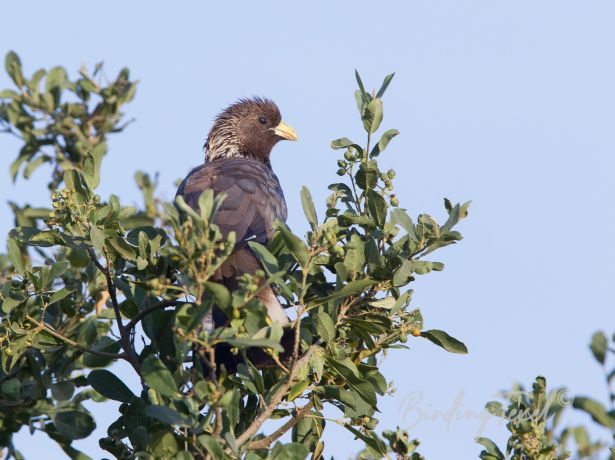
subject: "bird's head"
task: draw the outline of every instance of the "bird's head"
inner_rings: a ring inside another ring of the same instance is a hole
[[[270,100],[261,98],[241,99],[223,111],[216,118],[214,124],[209,133],[204,147],[205,151],[205,160],[210,161],[220,158],[255,158],[269,165],[269,157],[272,149],[279,140],[298,140],[294,129],[282,121],[280,112],[276,104]]]

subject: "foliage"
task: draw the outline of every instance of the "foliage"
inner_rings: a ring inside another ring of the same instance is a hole
[[[501,460],[509,458],[515,460],[560,460],[572,457],[568,447],[569,442],[573,439],[574,459],[595,459],[597,455],[604,452],[608,446],[603,441],[591,439],[591,433],[597,428],[608,431],[615,438],[615,393],[612,386],[615,375],[615,368],[607,372],[607,356],[615,356],[615,349],[609,346],[607,337],[601,330],[592,336],[590,348],[596,360],[603,368],[610,401],[610,410],[594,398],[583,396],[576,396],[570,400],[566,398],[566,390],[562,388],[547,392],[545,377],[537,377],[531,392],[526,392],[523,387],[517,386],[507,393],[508,405],[506,409],[500,402],[492,401],[485,406],[492,415],[508,420],[506,427],[511,434],[506,445],[506,456],[492,440],[480,437],[477,442],[485,447],[479,457],[484,460]],[[573,426],[560,427],[562,415],[569,405],[591,417],[595,427]],[[610,447],[608,459],[615,459],[615,447]],[[615,343],[615,334],[611,340]]]
[[[327,423],[339,423],[365,444],[364,458],[380,458],[391,452],[399,458],[421,458],[404,431],[376,433],[378,401],[390,388],[379,368],[379,358],[391,348],[405,348],[406,341],[426,339],[452,353],[467,353],[465,345],[441,330],[424,330],[421,311],[411,307],[412,291],[407,288],[418,276],[444,269],[441,263],[424,259],[434,251],[462,239],[454,227],[467,213],[469,203],[454,205],[445,199],[446,219],[442,225],[426,213],[413,220],[393,193],[394,171],[381,172],[377,160],[398,132],[390,129],[373,141],[383,119],[382,97],[393,76],[388,75],[378,93],[367,93],[357,73],[356,103],[368,138],[365,147],[344,137],[331,143],[340,154],[338,174],[347,181],[332,184],[322,219],[306,187],[300,197],[310,229],[303,239],[281,224],[269,245],[250,244],[264,266],[262,272],[244,277],[234,293],[210,279],[234,248],[233,234],[226,239],[212,222],[222,198],[207,191],[200,197],[200,212],[192,211],[181,199],[169,204],[155,199],[155,183],[143,172],[135,176],[144,196],[143,210],[123,205],[115,194],[105,199],[96,194],[108,134],[122,130],[120,107],[132,99],[136,87],[126,70],[106,86],[83,71],[73,82],[60,67],[25,78],[18,56],[9,52],[5,65],[18,89],[1,91],[0,118],[6,130],[22,139],[23,146],[10,172],[14,179],[22,166],[26,179],[41,163],[51,164],[51,210],[14,207],[17,226],[10,233],[1,268],[6,279],[1,288],[0,442],[20,458],[10,439],[24,424],[48,434],[74,459],[89,459],[70,444],[91,434],[96,424],[82,402],[110,399],[121,403],[117,420],[109,426],[99,445],[116,458],[270,458],[281,459],[322,458],[325,447],[321,438]],[[292,326],[298,339],[289,361],[279,361],[281,325],[270,321],[255,295],[262,279],[273,285],[286,307],[295,311]],[[214,347],[225,342],[246,359],[233,376],[215,364]],[[143,389],[136,395],[113,372],[113,362],[128,361]],[[200,324],[215,302],[231,319],[226,326],[207,331]],[[271,355],[277,366],[258,370],[246,357],[248,348],[261,348]],[[285,423],[269,434],[261,432],[264,421],[283,418]],[[325,405],[339,409],[340,418],[324,417]],[[278,440],[288,431],[291,439],[284,444]],[[38,87],[46,74],[45,91]],[[92,76],[102,75],[98,65]]]

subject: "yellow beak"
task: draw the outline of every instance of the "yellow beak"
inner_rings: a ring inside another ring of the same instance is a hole
[[[287,140],[296,141],[298,137],[295,130],[289,125],[282,121],[273,129],[275,134]]]

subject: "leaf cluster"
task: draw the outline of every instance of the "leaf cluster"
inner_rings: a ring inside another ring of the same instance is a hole
[[[611,346],[605,332],[597,331],[591,338],[590,349],[595,359],[604,370],[605,383],[609,393],[610,409],[593,397],[583,396],[567,397],[565,389],[561,388],[547,392],[545,377],[537,377],[531,392],[526,392],[523,387],[518,385],[504,395],[509,399],[507,407],[497,401],[489,402],[486,406],[487,411],[497,417],[507,420],[506,426],[510,434],[506,447],[506,455],[492,440],[478,437],[477,442],[486,448],[479,454],[482,460],[502,460],[506,458],[522,460],[559,460],[569,458],[592,459],[607,450],[608,444],[600,440],[592,440],[589,426],[582,425],[561,427],[561,419],[566,408],[570,406],[589,416],[596,426],[607,431],[615,439],[615,416],[613,382],[615,375],[615,369],[608,371],[606,366],[609,356],[615,355],[615,335],[611,339]],[[615,458],[615,447],[609,447],[609,459]],[[569,451],[571,442],[573,451]]]

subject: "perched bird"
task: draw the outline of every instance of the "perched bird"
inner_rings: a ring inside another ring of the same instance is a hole
[[[298,140],[293,128],[282,121],[280,111],[273,101],[261,98],[241,99],[218,115],[204,145],[205,162],[191,171],[178,188],[177,195],[181,195],[187,204],[194,209],[198,209],[198,198],[205,189],[212,189],[216,195],[223,192],[227,195],[216,215],[214,222],[225,235],[234,230],[236,236],[236,243],[233,254],[228,258],[216,275],[215,281],[223,283],[231,292],[237,288],[238,277],[245,273],[252,274],[262,267],[248,245],[248,240],[265,244],[271,239],[275,221],[285,222],[287,215],[286,203],[279,181],[272,169],[270,158],[272,148],[281,140]],[[270,286],[263,286],[257,296],[266,307],[270,318],[285,325],[289,323],[289,319]],[[216,362],[225,366],[229,372],[233,372],[241,358],[231,354],[229,346],[219,346],[216,350]],[[272,365],[272,361],[260,349],[248,349],[248,358],[258,366]],[[213,327],[221,327],[228,321],[222,309],[213,307]],[[287,329],[282,340],[283,347],[293,342],[291,331]]]

